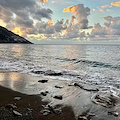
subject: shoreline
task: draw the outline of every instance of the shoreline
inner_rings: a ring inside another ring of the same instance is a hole
[[[28,95],[20,93],[4,87],[0,86],[0,119],[2,120],[6,119],[4,120],[22,120],[20,119],[25,120],[41,120],[39,119],[46,120],[61,120],[62,117],[62,120],[75,120],[74,118],[74,114],[71,107],[66,106],[62,108],[62,110],[61,114],[57,115],[59,114],[52,113],[46,116],[41,113],[41,110],[44,108],[41,106],[49,104],[46,102],[41,101],[41,100],[40,96],[34,95]],[[19,116],[13,114],[13,109],[8,109],[10,108],[6,108],[8,107],[6,106],[10,104],[15,105],[17,108],[14,109],[16,111],[23,115],[21,116],[17,115]],[[21,97],[21,100],[14,100],[15,97]]]
[[[94,120],[98,120],[102,119],[107,120],[119,120],[120,116],[120,108],[119,110],[120,104],[120,100],[119,96],[115,97],[110,91],[101,91],[100,88],[96,88],[95,86],[89,85],[85,85],[81,83],[76,83],[68,81],[53,80],[46,78],[38,77],[30,75],[15,72],[11,72],[7,70],[0,70],[0,86],[0,95],[1,93],[0,100],[0,107],[4,107],[8,112],[11,116],[11,111],[8,111],[5,106],[8,104],[13,104],[17,106],[19,108],[17,109],[20,113],[24,114],[27,108],[33,109],[33,114],[34,118],[29,118],[35,120],[39,119],[46,120],[76,120],[74,119],[79,120],[78,118],[82,117],[87,118],[87,120],[91,119]],[[42,108],[43,110],[43,104],[47,105],[48,104],[51,106],[56,106],[62,110],[61,114],[54,114],[53,109],[52,113],[45,116],[41,113]],[[55,99],[54,96],[57,95],[61,95],[63,99]],[[15,99],[13,98],[18,96],[22,97],[21,98],[21,100],[17,101],[13,100]],[[45,79],[49,80],[45,83],[37,82],[40,80],[45,80]],[[45,94],[46,90],[48,93]],[[31,95],[34,93],[36,95]],[[10,88],[5,88],[5,87],[9,87]],[[20,92],[15,92],[15,91],[19,91]],[[29,95],[25,94],[28,93]],[[9,90],[12,89],[14,90]]]

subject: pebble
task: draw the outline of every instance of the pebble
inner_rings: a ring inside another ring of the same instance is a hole
[[[39,80],[38,82],[44,83],[48,82],[48,80]]]
[[[22,116],[22,114],[14,110],[13,109],[13,114],[16,116]]]
[[[57,96],[57,95],[53,97],[56,99],[62,100],[64,98],[60,95]]]
[[[21,100],[21,97],[14,97],[14,100],[19,100],[17,101]]]

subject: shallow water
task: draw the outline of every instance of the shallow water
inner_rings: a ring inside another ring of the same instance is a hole
[[[17,72],[30,74],[34,76],[40,76],[49,78],[54,79],[62,80],[75,81],[80,81],[82,82],[95,84],[106,87],[114,87],[118,89],[120,89],[120,55],[119,50],[120,52],[120,46],[116,45],[35,45],[13,44],[1,44],[0,47],[0,68],[4,69],[8,69],[8,70]]]

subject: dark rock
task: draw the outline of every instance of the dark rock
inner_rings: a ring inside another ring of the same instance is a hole
[[[46,72],[42,71],[32,71],[33,73],[38,74],[44,74]]]
[[[62,86],[57,86],[56,84],[55,88],[63,89],[62,88],[64,87]]]
[[[61,108],[57,109],[54,107],[50,105],[48,105],[50,111],[56,114],[61,114],[62,110],[60,109]]]
[[[83,86],[78,83],[74,83],[74,86],[77,86],[84,90],[89,91],[99,91],[99,89],[95,87],[91,86]]]
[[[42,92],[41,91],[41,95],[46,96],[47,94],[48,93]]]
[[[44,83],[48,82],[48,80],[39,80],[38,82]]]
[[[32,113],[33,109],[27,108],[26,111],[31,111]]]
[[[82,90],[83,88],[83,86],[77,83],[74,83],[74,86],[77,86],[81,88]]]
[[[111,97],[107,94],[103,94],[103,96],[101,92],[101,94],[99,93],[100,94],[96,94],[91,97],[93,103],[94,102],[96,104],[101,105],[105,107],[113,107],[114,105],[114,101],[112,99],[114,98],[109,98]]]
[[[22,114],[14,110],[13,109],[13,114],[16,116],[22,116]]]
[[[55,72],[53,71],[49,70],[45,72],[45,75],[54,76],[59,76],[64,75],[60,72]]]
[[[16,109],[17,107],[16,106],[12,104],[8,104],[7,106],[6,104],[6,108],[12,109]]]
[[[62,110],[60,109],[54,109],[54,113],[57,114],[61,114],[62,112]]]
[[[62,100],[64,98],[60,95],[57,95],[53,97],[56,99]]]

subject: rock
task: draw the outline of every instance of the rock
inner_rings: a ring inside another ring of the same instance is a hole
[[[56,84],[55,88],[63,89],[62,88],[64,87],[62,86],[57,86]]]
[[[60,72],[56,72],[49,70],[47,71],[46,71],[45,75],[54,76],[61,76],[64,75]]]
[[[48,93],[42,92],[41,91],[41,95],[46,96],[47,94]]]
[[[33,73],[38,74],[44,74],[46,72],[42,71],[32,71]]]
[[[115,111],[110,111],[109,110],[108,115],[113,115],[117,117],[118,117],[119,113]]]
[[[53,97],[56,99],[62,100],[64,98],[60,95],[57,95]]]
[[[14,100],[19,100],[17,101],[21,100],[21,97],[14,97]]]
[[[70,83],[70,84],[67,85],[69,86],[74,86],[74,83]]]
[[[44,109],[46,110],[42,110],[41,113],[45,116],[50,114],[52,112],[50,110]]]
[[[109,95],[109,92],[108,94],[102,93],[96,93],[98,94],[94,94],[91,98],[93,103],[94,102],[96,104],[101,105],[105,107],[113,107],[114,105],[115,104],[113,99],[115,99]]]
[[[88,118],[84,116],[80,116],[79,115],[78,120],[88,120]]]
[[[48,105],[43,105],[41,106],[45,109],[40,111],[42,112],[41,113],[46,116],[47,115],[49,115],[51,113],[57,114],[61,114],[62,111],[60,107],[59,109],[54,106]]]
[[[22,116],[22,114],[14,110],[13,109],[13,114],[16,116]]]
[[[77,86],[81,88],[82,90],[83,88],[83,86],[77,83],[74,83],[74,86]]]
[[[114,112],[114,116],[118,116],[120,114],[118,112]]]
[[[44,83],[48,82],[48,80],[39,80],[38,82]]]
[[[27,108],[26,111],[31,111],[32,113],[33,109]]]
[[[6,104],[6,108],[12,109],[16,109],[17,107],[16,106],[12,104],[8,104],[7,106]]]
[[[54,113],[57,114],[61,114],[62,112],[62,110],[60,109],[54,109]]]
[[[89,91],[99,91],[99,89],[93,86],[83,86],[78,83],[74,83],[74,86],[77,86],[84,90]]]
[[[50,105],[48,105],[50,111],[51,111],[56,114],[61,114],[62,110],[60,109],[61,108],[57,109],[54,107]]]

